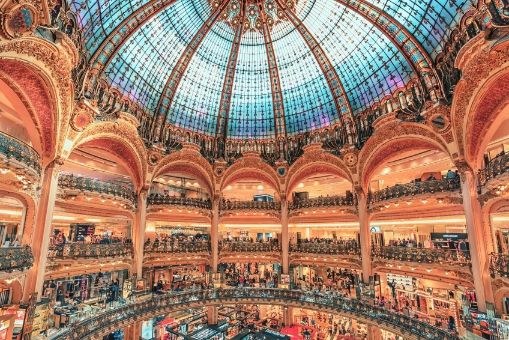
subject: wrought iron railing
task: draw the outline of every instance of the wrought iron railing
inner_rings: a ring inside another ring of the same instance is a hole
[[[41,172],[40,159],[39,154],[30,146],[7,134],[0,132],[0,154],[4,155],[8,159],[13,159],[22,164],[35,171],[39,176]]]
[[[34,260],[31,247],[27,245],[20,247],[4,247],[0,248],[0,271],[26,270],[32,266]]]
[[[252,252],[278,252],[281,250],[280,246],[278,242],[253,242],[231,241],[226,241],[228,242],[223,241],[220,245],[220,251],[223,252],[247,253]]]
[[[347,314],[362,321],[375,323],[382,328],[389,328],[403,334],[412,335],[421,339],[459,339],[458,336],[411,317],[402,314],[396,313],[362,300],[346,298],[332,293],[319,293],[282,289],[242,288],[234,288],[232,289],[214,289],[180,292],[174,292],[162,295],[147,296],[141,297],[136,301],[105,311],[86,319],[77,321],[66,329],[54,335],[49,339],[76,339],[88,337],[97,338],[108,329],[115,329],[128,322],[134,322],[145,318],[150,315],[157,315],[180,309],[201,307],[209,304],[228,303],[266,303],[286,305],[314,307],[318,309],[323,308],[329,312],[333,311],[343,314]]]
[[[48,256],[48,258],[55,259],[64,259],[87,258],[96,258],[119,257],[128,257],[132,256],[132,244],[128,243],[95,244],[83,243],[68,243],[58,245],[50,246]]]
[[[170,195],[151,194],[147,199],[147,205],[162,205],[181,206],[197,208],[206,209],[211,209],[211,203],[210,199],[190,198],[170,196]]]
[[[460,181],[458,177],[454,179],[428,180],[429,181],[416,182],[404,184],[400,184],[377,191],[369,195],[369,201],[371,204],[388,200],[425,194],[431,194],[443,192],[452,192],[460,189]]]
[[[377,247],[372,250],[372,254],[373,258],[400,261],[404,262],[427,263],[438,263],[454,265],[460,265],[462,266],[470,264],[470,253],[466,250],[427,248],[416,248],[384,246],[385,247]]]
[[[260,201],[236,201],[222,200],[220,208],[225,211],[232,210],[270,210],[279,211],[281,208],[280,202],[274,201],[270,202]]]
[[[509,254],[495,254],[493,252],[490,256],[490,272],[492,276],[492,277],[496,277],[497,275],[503,277],[509,277]]]
[[[210,245],[209,241],[206,240],[202,241],[184,241],[172,242],[170,241],[166,242],[162,241],[158,242],[146,243],[144,249],[145,253],[206,253],[210,252]]]
[[[480,188],[485,185],[491,180],[505,173],[509,173],[509,153],[504,153],[489,161],[483,169],[479,171],[478,175]]]
[[[109,195],[126,200],[136,206],[137,202],[137,196],[132,187],[110,182],[102,181],[95,179],[62,173],[59,177],[58,184],[60,188],[74,190],[93,192],[106,195]]]
[[[292,210],[304,208],[317,208],[330,207],[351,206],[355,205],[356,201],[354,195],[348,196],[338,196],[322,196],[314,198],[306,199],[296,199],[289,203],[289,208]]]
[[[298,253],[315,254],[342,255],[360,255],[360,249],[357,242],[333,243],[325,242],[300,242],[299,244],[290,244],[290,252]]]

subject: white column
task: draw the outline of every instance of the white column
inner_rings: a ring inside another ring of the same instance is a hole
[[[59,160],[54,160],[44,168],[41,182],[40,197],[38,204],[36,215],[36,222],[34,228],[33,237],[31,241],[34,260],[34,265],[29,271],[27,277],[27,283],[24,290],[23,300],[27,301],[29,296],[32,292],[36,292],[39,300],[41,298],[47,259],[51,230],[51,226],[58,186],[58,176],[60,167],[63,163]]]
[[[482,213],[480,203],[478,199],[475,175],[472,169],[464,167],[459,167],[460,171],[462,196],[466,222],[470,253],[471,259],[472,271],[477,299],[478,307],[480,311],[486,311],[486,301],[493,303],[493,293],[491,289],[491,280],[489,276],[488,258],[487,247],[482,222]]]
[[[358,208],[360,241],[362,266],[362,278],[364,283],[369,283],[369,278],[372,274],[371,253],[371,237],[369,221],[369,216],[367,200],[367,196],[362,189],[357,189]]]
[[[219,209],[221,197],[217,194],[212,201],[211,231],[210,235],[211,245],[211,267],[213,273],[217,273],[218,267],[219,250],[218,247],[218,241],[219,234],[218,236],[219,220]]]
[[[145,236],[146,222],[147,198],[147,189],[142,189],[138,195],[136,217],[133,234],[134,258],[135,272],[138,279],[142,278],[144,251]]]
[[[282,254],[282,274],[289,274],[289,237],[288,214],[288,202],[285,197],[281,196],[281,232],[282,238],[281,242]]]

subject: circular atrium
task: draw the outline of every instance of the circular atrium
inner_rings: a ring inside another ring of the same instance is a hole
[[[426,0],[422,2],[379,0],[0,0],[0,339],[251,340],[304,340],[509,339],[509,0]]]

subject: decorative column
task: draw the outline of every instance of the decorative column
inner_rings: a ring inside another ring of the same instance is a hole
[[[292,325],[293,321],[293,307],[288,306],[284,306],[283,309],[283,321],[285,326],[288,327]]]
[[[362,279],[364,283],[369,283],[369,278],[372,274],[371,253],[371,238],[369,220],[369,214],[368,209],[367,196],[365,192],[360,188],[356,188],[358,204],[357,206],[359,219],[359,226],[360,240],[362,267]]]
[[[63,161],[58,158],[49,163],[43,170],[41,182],[40,195],[36,215],[36,221],[32,237],[31,243],[34,260],[34,265],[29,271],[27,277],[27,283],[24,290],[23,299],[26,302],[31,293],[36,292],[38,300],[41,297],[44,280],[45,271],[51,231],[51,226],[58,186],[58,174]]]
[[[147,198],[147,194],[148,190],[146,188],[142,188],[138,195],[136,217],[134,233],[133,237],[134,253],[134,263],[135,267],[134,269],[138,280],[142,278],[144,251],[145,236],[146,222]]]
[[[367,332],[368,330],[368,336],[367,340],[380,340],[384,339],[382,337],[381,329],[378,327],[374,325],[368,325]]]
[[[218,321],[218,317],[217,308],[216,306],[207,306],[207,319],[208,325],[217,325]]]
[[[210,235],[211,247],[211,268],[213,273],[217,273],[218,267],[218,263],[219,253],[218,244],[219,230],[218,232],[219,224],[219,209],[221,198],[220,194],[216,194],[212,201],[211,231]]]
[[[281,195],[281,232],[282,238],[281,242],[282,256],[282,273],[287,275],[289,272],[289,238],[288,215],[288,202],[285,195]]]
[[[139,340],[141,336],[142,326],[142,321],[135,321],[128,326],[124,328],[124,340]]]
[[[486,302],[494,302],[489,273],[488,250],[482,223],[482,212],[480,202],[478,198],[475,172],[465,164],[457,164],[461,180],[461,188],[466,221],[471,261],[472,271],[477,300],[478,307],[480,311],[486,311]]]

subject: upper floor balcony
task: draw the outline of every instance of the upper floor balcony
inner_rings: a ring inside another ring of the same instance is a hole
[[[296,244],[291,244],[289,249],[291,253],[315,254],[328,255],[360,255],[360,248],[357,243],[358,242],[348,240],[350,241],[340,242],[327,241],[317,242],[300,242]]]
[[[111,199],[120,200],[125,208],[132,208],[136,207],[137,201],[137,196],[133,188],[131,187],[111,182],[102,181],[90,178],[78,176],[71,174],[62,173],[59,176],[58,184],[65,197],[74,197],[80,194],[87,194],[86,200],[90,200],[97,196],[104,201],[105,198]]]
[[[152,242],[148,240],[144,246],[144,253],[154,255],[166,253],[176,253],[180,254],[191,253],[210,253],[210,242],[207,240],[179,241],[162,241],[156,240]]]
[[[210,210],[211,208],[211,203],[210,199],[192,198],[172,196],[168,195],[154,194],[150,194],[147,200],[147,206],[171,206],[191,208],[205,209]]]
[[[262,242],[236,241],[222,241],[219,248],[222,253],[259,253],[280,252],[281,248],[277,240],[272,240],[274,241]]]
[[[507,278],[509,278],[509,255],[507,254],[491,254],[490,257],[490,272],[492,277],[496,277],[497,276]]]
[[[468,250],[450,249],[424,248],[415,248],[392,246],[374,247],[371,254],[376,261],[385,260],[423,264],[437,264],[447,266],[459,267],[470,266],[470,254]]]
[[[339,194],[334,196],[322,196],[313,198],[305,199],[296,199],[289,204],[289,209],[294,210],[312,208],[317,208],[340,207],[353,207],[356,203],[355,196],[351,195],[340,196]]]
[[[90,259],[108,258],[131,257],[133,253],[132,244],[130,243],[106,243],[104,244],[100,243],[96,244],[92,243],[70,243],[54,245],[50,246],[48,254],[48,258],[52,260]]]
[[[222,200],[221,203],[220,209],[225,211],[238,210],[242,210],[265,211],[269,210],[273,211],[280,211],[281,207],[280,202],[274,201],[267,202],[265,201],[238,201]]]
[[[41,172],[40,157],[36,151],[32,147],[17,139],[7,134],[0,132],[0,175],[5,176],[12,175],[12,178],[6,177],[9,182],[14,181],[21,184],[20,185],[23,189],[27,189],[31,187],[35,187],[39,180]]]
[[[422,199],[426,197],[433,197],[439,193],[445,193],[458,192],[459,196],[460,184],[459,176],[455,178],[445,178],[438,180],[433,180],[421,181],[403,184],[398,184],[394,186],[385,188],[374,192],[369,195],[369,204],[373,207],[388,201],[404,199],[411,200],[413,197],[418,196]]]
[[[486,165],[484,169],[480,170],[478,176],[479,190],[480,192],[494,190],[495,194],[499,195],[508,189],[507,180],[509,176],[509,153],[501,153],[501,154],[489,161]]]
[[[27,245],[19,247],[0,247],[0,271],[12,271],[17,270],[22,271],[30,268],[33,264],[34,260],[31,247]]]

